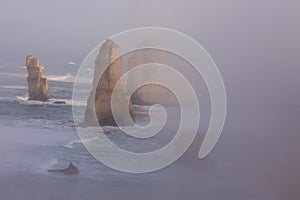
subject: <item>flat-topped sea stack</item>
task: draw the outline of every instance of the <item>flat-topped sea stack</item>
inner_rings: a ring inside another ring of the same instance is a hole
[[[99,53],[97,57],[95,62],[94,71],[93,88],[89,97],[85,114],[85,124],[89,126],[97,126],[98,124],[101,126],[115,126],[117,125],[112,113],[111,102],[113,90],[116,95],[117,102],[128,102],[128,107],[130,116],[132,120],[128,120],[126,112],[124,112],[124,108],[118,108],[122,104],[118,105],[117,103],[117,113],[115,117],[118,117],[121,126],[125,126],[132,125],[134,118],[130,96],[126,92],[125,87],[125,83],[123,83],[124,87],[118,91],[114,91],[115,85],[122,75],[122,60],[120,56],[119,49],[118,45],[113,42],[113,41],[108,39],[102,45]],[[103,76],[99,77],[101,73]],[[105,69],[108,65],[108,67],[105,71]]]
[[[48,82],[46,78],[42,77],[42,71],[43,67],[40,64],[37,58],[35,58],[31,55],[26,56],[26,66],[28,74],[27,80],[28,86],[29,100],[47,101],[50,97],[49,87],[48,86]]]

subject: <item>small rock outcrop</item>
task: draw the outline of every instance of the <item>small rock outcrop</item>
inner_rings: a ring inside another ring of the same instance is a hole
[[[35,58],[31,55],[26,56],[26,66],[28,74],[27,80],[28,86],[29,100],[47,101],[50,97],[49,87],[48,86],[48,82],[46,78],[42,77],[42,71],[43,67],[40,64],[37,58]]]
[[[126,93],[125,86],[123,82],[124,88],[119,91],[114,91],[115,85],[122,75],[122,60],[120,56],[119,49],[118,45],[113,42],[114,41],[108,39],[105,43],[102,44],[100,51],[96,59],[94,69],[94,73],[93,88],[89,97],[87,104],[87,108],[85,114],[85,125],[92,126],[96,126],[99,124],[102,126],[115,126],[117,125],[113,116],[111,106],[112,92],[116,92],[117,101],[124,102],[124,101],[128,102],[128,107],[130,115],[132,120],[129,120],[126,113],[122,107],[115,109],[118,111],[117,116],[122,126],[132,125],[134,118],[130,96]],[[99,76],[103,71],[103,73],[99,81]],[[109,65],[109,66],[104,72],[103,70]],[[114,105],[117,106],[122,106],[120,105]]]
[[[54,101],[53,104],[66,104],[66,101]]]
[[[79,172],[78,168],[74,165],[72,164],[74,163],[70,163],[68,167],[63,169],[59,169],[49,170],[47,171],[50,172],[58,173],[70,176],[79,174]]]

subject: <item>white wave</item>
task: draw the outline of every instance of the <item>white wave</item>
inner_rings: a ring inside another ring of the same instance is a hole
[[[27,76],[27,72],[26,74],[22,74],[10,73],[0,73],[0,75],[4,76],[8,76],[21,77],[26,77]]]
[[[8,89],[27,89],[27,87],[25,86],[11,85],[3,85],[5,86],[0,86],[1,88]]]
[[[75,65],[78,65],[74,62],[70,61],[66,63],[69,65],[77,66]]]
[[[63,146],[63,147],[71,149],[74,148],[73,145],[73,144],[80,143],[82,142],[78,140],[73,140],[68,142],[64,145]]]
[[[71,149],[75,147],[73,145],[75,144],[88,143],[98,139],[98,137],[94,137],[92,138],[84,139],[80,139],[72,140],[68,142],[64,145],[63,146],[63,147]]]
[[[52,168],[54,166],[58,164],[58,160],[55,158],[56,159],[52,159],[38,167],[37,171],[36,169],[35,171],[38,173],[43,173],[48,172],[48,170]]]
[[[22,104],[31,105],[42,105],[53,104],[53,101],[48,101],[44,102],[35,100],[28,100],[29,97],[25,95],[26,96],[16,96],[17,100]]]
[[[43,105],[51,104],[54,103],[49,101],[45,102],[34,100],[28,100],[29,97],[26,95],[22,96],[16,96],[16,98],[21,104],[30,105]]]
[[[53,81],[65,81],[72,78],[73,77],[69,72],[68,74],[60,76],[47,76],[47,79]]]
[[[19,100],[20,103],[34,105],[55,105],[60,106],[67,105],[71,105],[72,101],[73,100],[67,99],[51,99],[45,102],[34,100],[28,100],[29,97],[26,95],[22,96],[16,96],[17,100]],[[65,102],[65,104],[55,104],[57,103],[54,103],[58,101],[62,102],[61,101]]]
[[[21,101],[27,101],[28,97],[29,96],[24,95],[26,96],[16,96],[17,99]]]

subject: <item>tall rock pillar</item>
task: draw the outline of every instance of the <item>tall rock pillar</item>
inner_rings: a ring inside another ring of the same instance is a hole
[[[89,97],[85,114],[85,124],[92,126],[97,125],[98,123],[102,126],[117,126],[112,113],[111,104],[112,93],[117,82],[122,75],[122,60],[119,53],[119,47],[112,41],[108,39],[101,47],[100,51],[96,59],[95,63],[94,72],[93,89]],[[126,92],[125,88],[125,84],[123,82],[124,88],[119,91],[115,91],[116,95],[117,101],[128,101],[128,107],[132,120],[134,119],[130,97]],[[122,126],[132,125],[132,121],[125,117],[126,114],[123,109],[117,109],[117,116]],[[109,64],[109,66],[105,71],[105,69]],[[101,73],[103,75],[100,77],[99,77]]]
[[[32,100],[45,101],[49,100],[50,96],[49,88],[48,86],[48,82],[46,78],[42,77],[42,71],[43,67],[40,64],[37,58],[32,57],[32,55],[28,55],[26,58],[26,66],[28,74],[27,81],[28,84],[29,100]]]

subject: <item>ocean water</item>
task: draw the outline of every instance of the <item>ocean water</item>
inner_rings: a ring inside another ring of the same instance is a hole
[[[38,127],[45,128],[66,127],[71,126],[73,122],[71,112],[72,114],[72,106],[71,102],[73,83],[72,81],[74,74],[67,73],[66,75],[49,75],[49,85],[51,92],[51,99],[49,102],[27,101],[28,97],[26,77],[27,77],[27,72],[25,68],[21,66],[19,67],[6,67],[2,66],[0,75],[1,79],[0,92],[1,93],[0,102],[1,109],[0,114],[1,123],[8,126],[19,127]],[[59,100],[66,101],[66,105],[54,105],[53,102]],[[43,74],[47,76],[47,73]]]
[[[198,133],[194,142],[185,154],[172,165],[156,172],[143,174],[131,174],[119,172],[109,168],[98,161],[85,149],[76,131],[72,113],[72,106],[84,110],[87,102],[83,99],[72,100],[73,82],[77,69],[74,65],[61,69],[45,68],[43,75],[49,78],[49,85],[52,97],[50,102],[27,101],[26,69],[22,66],[0,66],[0,199],[125,199],[235,199],[298,199],[300,153],[297,147],[300,135],[294,130],[299,130],[299,125],[292,115],[283,122],[290,126],[281,126],[283,117],[257,111],[244,113],[233,109],[233,104],[229,104],[227,119],[221,138],[212,153],[205,159],[199,160],[197,156],[209,119],[209,105],[200,106],[202,116]],[[105,127],[107,137],[113,142],[122,148],[137,152],[145,152],[160,148],[169,142],[175,134],[180,119],[177,108],[168,108],[169,117],[165,127],[160,134],[150,140],[137,140],[122,133],[119,129],[112,127]],[[71,177],[50,173],[46,170],[66,167],[72,161],[78,168],[81,174]],[[135,107],[141,116],[139,123],[147,123],[147,117],[148,107]],[[55,100],[64,100],[66,104],[53,105]],[[234,98],[229,90],[229,100]]]
[[[0,87],[0,118],[1,124],[7,131],[15,133],[10,133],[15,138],[29,137],[35,146],[39,141],[44,144],[35,150],[44,156],[39,155],[37,160],[24,166],[14,167],[12,173],[16,175],[25,174],[37,174],[47,176],[60,176],[60,175],[48,173],[48,169],[62,168],[66,166],[71,162],[75,164],[81,172],[77,177],[85,179],[107,180],[120,180],[132,175],[123,173],[117,172],[103,165],[98,161],[92,157],[83,145],[76,131],[72,111],[72,106],[84,112],[86,108],[86,99],[80,100],[72,98],[73,82],[76,75],[76,70],[65,69],[65,71],[44,72],[43,76],[48,78],[51,98],[48,102],[28,101],[27,86],[26,80],[27,72],[24,67],[6,67],[2,66],[2,71],[0,79],[2,83]],[[103,127],[108,138],[114,143],[127,150],[138,152],[148,152],[160,148],[172,139],[172,134],[163,134],[148,140],[137,140],[123,133],[119,128],[113,127]],[[135,106],[135,111],[139,117],[138,123],[145,124],[149,123],[148,112],[149,107],[145,106]],[[55,101],[65,101],[67,104],[54,104]],[[165,127],[164,132],[167,132],[174,127]],[[13,139],[8,137],[11,145],[15,145]],[[179,111],[175,108],[170,110],[173,114]],[[6,134],[2,131],[1,135],[4,139]],[[42,138],[49,139],[49,143],[45,142]],[[60,73],[66,75],[56,75],[53,73]],[[177,122],[176,116],[171,119]],[[82,93],[87,94],[87,90]],[[148,177],[156,178],[152,175]],[[130,178],[125,180],[130,182]],[[37,134],[40,130],[41,134]]]

